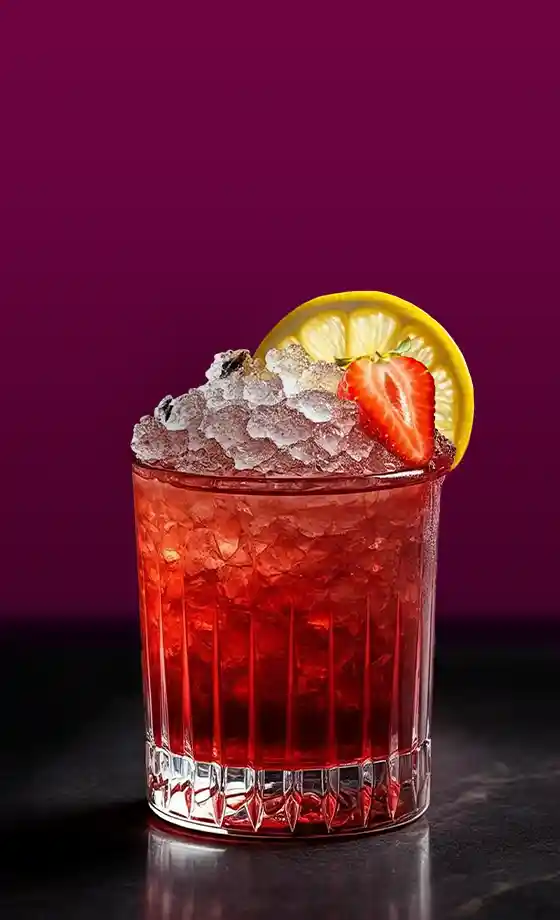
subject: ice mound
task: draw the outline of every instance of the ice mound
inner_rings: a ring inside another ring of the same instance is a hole
[[[356,404],[338,399],[335,393],[344,372],[334,364],[311,361],[302,346],[292,345],[283,350],[271,349],[264,364],[242,349],[219,353],[206,373],[207,383],[178,397],[167,396],[157,405],[153,416],[143,416],[135,427],[131,446],[138,460],[146,464],[184,472],[224,475],[247,473],[286,476],[329,474],[363,475],[404,470],[402,462],[360,429]]]

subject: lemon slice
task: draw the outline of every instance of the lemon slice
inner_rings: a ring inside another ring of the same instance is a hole
[[[456,448],[455,465],[462,459],[469,442],[474,416],[474,397],[472,381],[463,355],[453,340],[441,325],[423,310],[408,302],[388,293],[359,291],[325,295],[302,304],[282,319],[263,340],[256,353],[262,359],[271,348],[284,348],[291,344],[301,344],[313,360],[331,362],[340,357],[352,358],[390,351],[406,338],[412,339],[406,354],[425,364],[434,377],[436,398],[435,427],[450,440]]]

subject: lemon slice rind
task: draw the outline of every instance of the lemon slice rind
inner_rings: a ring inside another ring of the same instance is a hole
[[[267,335],[257,350],[256,356],[263,358],[271,348],[286,348],[290,344],[301,344],[313,360],[333,362],[337,357],[355,358],[365,354],[384,353],[394,348],[409,336],[412,344],[406,354],[423,362],[434,376],[436,391],[435,427],[456,446],[454,467],[460,462],[469,443],[474,415],[474,392],[471,378],[465,359],[453,339],[435,319],[418,307],[396,296],[381,292],[356,291],[321,296],[299,306],[284,317]]]

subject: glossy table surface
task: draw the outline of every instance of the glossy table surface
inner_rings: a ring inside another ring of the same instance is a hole
[[[3,727],[0,887],[1,918],[189,920],[233,920],[256,917],[422,920],[477,917],[481,920],[546,920],[560,917],[560,735],[558,724],[560,645],[556,636],[536,626],[516,630],[462,625],[438,642],[433,741],[434,762],[432,804],[425,818],[397,832],[357,839],[311,843],[238,844],[177,836],[152,820],[143,800],[143,736],[137,631],[131,623],[118,628],[109,625],[39,628],[31,624],[4,630],[2,675]]]

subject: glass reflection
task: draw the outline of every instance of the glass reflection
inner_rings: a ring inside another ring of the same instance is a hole
[[[308,918],[314,914],[317,920],[336,920],[369,917],[373,920],[431,920],[430,842],[428,826],[406,828],[397,833],[345,841],[272,844],[216,842],[181,837],[154,826],[149,829],[145,920],[233,920],[281,913],[291,918]]]

